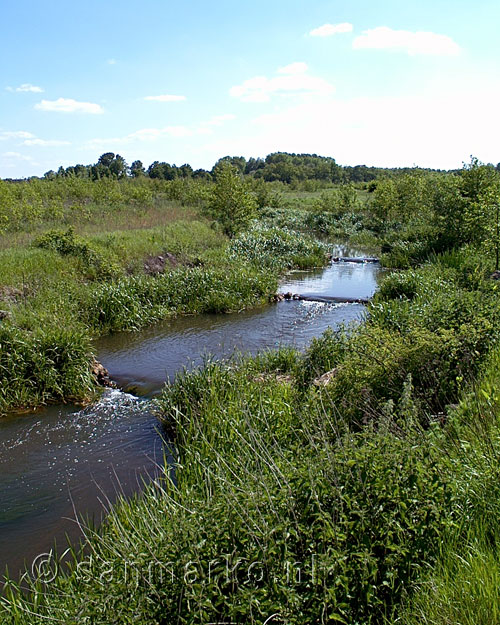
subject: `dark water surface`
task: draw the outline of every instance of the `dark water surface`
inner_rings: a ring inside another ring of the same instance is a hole
[[[163,460],[163,446],[156,419],[149,409],[149,398],[160,391],[166,380],[170,380],[183,368],[202,363],[204,356],[228,357],[236,350],[252,353],[282,345],[293,345],[302,348],[327,328],[362,318],[364,307],[358,304],[330,304],[300,301],[285,301],[255,310],[234,314],[184,317],[160,324],[137,333],[120,333],[101,339],[97,345],[98,357],[121,390],[106,390],[99,402],[82,410],[75,406],[54,406],[34,414],[9,416],[0,420],[0,574],[8,564],[10,574],[16,575],[25,562],[29,567],[36,556],[49,550],[56,540],[60,552],[66,545],[65,535],[76,541],[82,532],[75,520],[77,513],[88,517],[98,524],[106,508],[119,492],[129,495],[141,488]],[[370,297],[376,289],[379,266],[372,264],[337,263],[320,270],[290,273],[281,284],[280,291],[300,294],[357,297]]]

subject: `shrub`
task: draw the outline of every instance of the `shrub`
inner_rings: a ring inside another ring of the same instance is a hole
[[[323,265],[326,259],[326,249],[322,244],[302,234],[283,228],[270,228],[262,227],[257,224],[252,229],[241,234],[232,241],[227,254],[229,260],[242,260],[262,266],[263,265],[278,271],[294,267],[303,268]]]
[[[51,230],[39,236],[34,240],[33,245],[40,248],[54,251],[63,256],[71,256],[76,257],[80,261],[83,273],[89,278],[101,280],[110,278],[120,273],[119,267],[115,260],[108,254],[106,255],[93,248],[81,237],[75,235],[74,230],[71,226],[66,231],[60,230]]]
[[[90,340],[85,333],[80,330],[45,326],[32,333],[26,333],[8,324],[2,323],[0,327],[0,415],[13,406],[22,407],[72,399],[82,399],[89,396],[93,387],[90,368],[91,357]]]
[[[215,175],[215,185],[208,201],[209,211],[212,217],[220,223],[224,231],[229,237],[233,237],[247,226],[256,213],[257,203],[253,195],[239,176],[236,169],[230,164],[222,161],[218,166]]]
[[[403,273],[394,273],[384,278],[380,285],[376,294],[376,300],[406,299],[410,300],[414,298],[417,293],[419,284],[419,276],[414,272],[408,271]]]

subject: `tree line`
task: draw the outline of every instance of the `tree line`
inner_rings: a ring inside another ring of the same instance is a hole
[[[187,163],[179,166],[165,162],[155,161],[146,168],[141,160],[135,160],[129,165],[121,155],[109,151],[99,157],[97,163],[88,165],[79,164],[48,171],[44,174],[43,179],[51,179],[72,177],[99,180],[105,178],[119,179],[145,177],[162,180],[193,179],[212,180],[219,165],[224,162],[229,163],[242,175],[269,182],[276,181],[287,184],[306,181],[319,181],[325,183],[339,184],[348,182],[361,183],[368,183],[380,178],[390,178],[418,171],[441,171],[421,168],[382,168],[363,165],[349,166],[341,166],[331,157],[320,156],[316,154],[299,154],[283,152],[272,153],[264,158],[246,158],[242,156],[226,156],[218,160],[210,170],[200,168],[195,170]],[[500,172],[500,163],[495,167]]]

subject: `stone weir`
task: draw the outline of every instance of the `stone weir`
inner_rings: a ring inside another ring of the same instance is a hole
[[[281,293],[274,296],[273,301],[278,302],[286,300],[319,302],[326,303],[348,303],[367,304],[371,298],[366,297],[354,298],[350,297],[332,296],[316,295],[312,294],[310,295],[294,294],[290,292],[285,293]]]
[[[332,257],[330,261],[337,263],[341,262],[358,263],[378,263],[379,259],[375,257]]]

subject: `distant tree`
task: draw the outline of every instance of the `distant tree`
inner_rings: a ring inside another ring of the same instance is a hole
[[[90,173],[93,180],[97,180],[105,177],[119,179],[126,177],[129,170],[128,166],[125,160],[121,155],[110,152],[102,154],[99,158],[98,163],[90,167]]]
[[[159,168],[161,173],[160,177],[166,180],[174,180],[178,178],[179,174],[178,168],[175,164],[171,165],[168,163],[160,163]]]
[[[219,159],[215,164],[212,170],[213,174],[219,166],[223,163],[228,163],[232,165],[240,174],[244,173],[246,165],[246,159],[242,156],[226,156]]]
[[[198,169],[194,171],[192,175],[193,179],[210,180],[212,179],[211,173],[203,169]]]
[[[144,176],[146,173],[145,169],[142,162],[143,161],[137,160],[131,164],[130,171],[132,177],[136,177]]]
[[[82,164],[77,164],[74,166],[74,170],[75,176],[76,176],[80,178],[87,178],[89,175],[89,167]]]
[[[111,162],[109,166],[110,173],[112,178],[121,179],[127,176],[129,170],[128,165],[125,160],[121,155],[117,154]]]
[[[178,176],[178,168],[174,165],[170,165],[169,163],[154,161],[148,168],[147,172],[149,177],[155,179],[153,178],[168,180],[175,180]]]
[[[192,177],[193,171],[192,167],[188,164],[185,164],[178,168],[179,171],[179,175],[184,178]]]
[[[105,168],[109,168],[115,157],[115,153],[110,152],[102,154],[99,158],[97,164],[102,166]]]
[[[495,250],[498,265],[498,259],[500,242],[499,226],[500,174],[493,165],[485,165],[479,162],[477,158],[471,156],[471,162],[463,167],[461,178],[461,194],[465,201],[463,221],[467,239],[472,242],[485,244],[489,248]]]
[[[377,172],[376,168],[372,167],[368,167],[365,165],[357,165],[353,167],[345,167],[344,170],[345,177],[349,180],[353,182],[369,182],[373,180],[377,177]]]
[[[244,183],[236,168],[227,161],[219,162],[214,172],[215,184],[209,202],[209,210],[214,219],[218,220],[227,236],[232,237],[247,226],[256,213],[257,203],[254,196]]]
[[[158,166],[160,165],[159,161],[153,161],[149,166],[147,170],[147,174],[150,178],[154,179],[155,178],[162,178],[162,169]]]
[[[256,159],[252,157],[247,161],[244,172],[246,174],[252,174],[264,168],[266,164],[264,160],[260,158]]]

